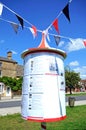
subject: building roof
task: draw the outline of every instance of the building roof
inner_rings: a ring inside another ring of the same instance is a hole
[[[17,63],[15,60],[6,58],[7,57],[0,57],[0,61],[4,61],[8,62]]]

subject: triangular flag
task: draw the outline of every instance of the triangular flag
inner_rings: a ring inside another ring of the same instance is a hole
[[[24,22],[23,24],[23,19],[17,15],[16,16],[20,23],[22,27],[23,30]]]
[[[2,15],[3,7],[3,6],[0,2],[0,17]]]
[[[85,48],[86,46],[86,41],[83,41]]]
[[[53,23],[52,24],[58,33],[59,33],[58,23],[58,19],[55,19]]]
[[[50,43],[50,38],[48,32],[47,34],[47,38]]]
[[[37,30],[35,26],[33,26],[29,28],[32,33],[34,37],[37,36]]]
[[[60,41],[60,37],[58,36],[54,36],[56,44],[57,45],[58,45]]]
[[[49,33],[48,35],[48,30],[47,28],[44,32],[46,37],[47,37],[47,38],[50,43]]]
[[[69,21],[70,22],[69,9],[69,4],[67,4],[62,11],[66,17]]]
[[[34,30],[34,35],[37,36],[37,30],[35,26],[32,26],[33,32]]]
[[[71,42],[70,41],[67,47],[68,51],[74,51],[79,50],[85,48],[84,40],[80,38],[74,39],[71,38],[69,39]],[[72,41],[72,45],[71,43]]]
[[[19,25],[15,23],[11,23],[12,26],[15,32],[17,33],[19,26]]]

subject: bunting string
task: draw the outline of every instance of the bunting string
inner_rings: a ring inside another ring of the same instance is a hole
[[[19,24],[15,22],[11,21],[1,18],[0,19],[1,20],[5,22],[15,24],[21,27],[21,24]],[[38,32],[42,33],[44,31],[37,29]],[[24,26],[23,25],[24,28],[29,29],[30,29],[30,27]]]
[[[8,7],[0,2],[4,7],[14,14],[22,19],[24,20],[22,21],[24,21],[30,25],[31,26],[32,26],[34,25],[22,17],[14,11],[12,10]]]
[[[57,37],[69,40],[71,41],[72,38],[73,40],[73,38],[61,35],[49,33],[46,34],[49,35],[50,35],[54,37]],[[6,20],[2,18],[0,18],[0,20],[1,20],[8,23],[15,24],[19,26],[21,26],[21,25],[16,23],[12,21]],[[40,30],[37,29],[38,32],[42,33],[44,31]],[[24,26],[24,28],[29,29],[30,29],[30,27]],[[86,47],[86,39],[84,42],[84,43]]]
[[[48,35],[55,36],[57,36],[61,38],[67,39],[71,39],[72,38],[68,37],[56,34],[48,33]],[[12,23],[20,26],[21,28],[21,25],[16,23],[12,21],[6,20],[2,18],[0,18],[0,20],[1,20],[8,23]],[[42,33],[44,31],[40,30],[37,29],[38,32]],[[24,28],[29,29],[30,29],[30,27],[24,26]]]
[[[69,0],[69,2],[67,4],[64,8],[64,9],[59,12],[59,14],[56,17],[55,19],[58,19],[61,16],[62,13],[64,13],[66,11],[66,14],[65,15],[67,14],[67,17],[68,19],[71,19],[69,18],[69,8],[68,5],[69,5],[69,3],[71,3],[72,2],[72,0]],[[51,27],[53,22],[55,22],[53,21],[47,28],[46,30],[49,30]],[[67,7],[66,6],[67,6]],[[65,7],[66,7],[66,8]],[[69,21],[70,21],[70,20]]]
[[[54,21],[53,19],[53,22],[45,29],[48,30],[51,28],[52,24]],[[59,18],[62,13],[62,11],[60,11],[60,12],[56,18],[55,19]]]
[[[31,26],[35,26],[33,24],[22,17],[14,11],[12,10],[8,7],[0,2],[1,6],[2,5],[7,9],[14,14],[15,14],[19,21],[22,26],[22,30],[23,28],[23,21],[27,23]],[[56,18],[55,19],[55,20],[60,17],[60,16],[62,13],[62,11],[69,20],[69,13],[68,6],[70,2],[71,4],[72,0],[69,0],[68,4],[67,4],[63,10],[61,11],[60,12]],[[50,29],[52,25],[55,21],[53,21],[47,28],[46,30],[49,30]],[[56,29],[56,26],[59,26],[55,24],[54,26],[55,26]]]
[[[14,11],[12,10],[8,7],[0,2],[0,16],[2,15],[3,7],[4,7],[8,10],[14,14],[15,14],[15,15],[17,18],[19,22],[19,24],[12,21],[6,20],[0,17],[0,20],[1,20],[5,22],[10,23],[14,29],[14,30],[17,34],[18,28],[19,26],[23,28],[21,29],[26,28],[28,29],[32,32],[33,36],[37,36],[37,32],[43,33],[44,31],[45,33],[46,37],[48,40],[49,41],[50,41],[49,36],[49,35],[54,36],[57,46],[60,40],[60,38],[62,38],[67,39],[71,41],[72,38],[60,35],[59,34],[58,19],[62,13],[63,13],[70,23],[69,9],[69,5],[72,1],[73,0],[69,0],[65,7],[60,12],[50,25],[43,31],[44,30],[40,30],[36,28],[33,24],[22,17]],[[57,35],[55,34],[50,33],[48,32],[50,28],[51,29],[51,26],[55,26],[54,27],[58,33]],[[24,26],[24,22],[25,22],[30,25],[29,26],[29,27]],[[86,39],[85,42],[83,38],[82,40],[84,41],[84,45],[86,48]]]

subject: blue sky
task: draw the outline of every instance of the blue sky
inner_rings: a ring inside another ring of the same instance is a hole
[[[85,6],[86,4],[86,0],[72,0],[72,1],[69,6],[70,23],[63,13],[59,16],[58,21],[59,28],[60,34],[61,36],[68,37],[68,39],[62,38],[60,40],[59,46],[57,47],[53,36],[49,36],[50,40],[51,41],[48,41],[49,46],[53,47],[58,48],[65,51],[67,53],[67,57],[64,62],[65,66],[69,66],[71,70],[73,70],[80,73],[81,78],[86,79],[86,62],[85,58],[86,52],[86,48],[84,48],[80,41],[83,39],[85,39],[86,41],[86,17],[85,19],[86,14],[86,10]],[[68,2],[68,0],[42,0],[44,1],[38,0],[9,0],[1,0],[0,2],[4,4],[12,10],[23,18],[25,19],[35,26],[36,26],[37,29],[44,30],[50,25],[62,10],[66,5]],[[14,31],[10,23],[5,22],[1,20],[0,21],[0,56],[6,57],[4,56],[8,55],[6,53],[11,50],[12,52],[13,50],[13,59],[17,61],[19,64],[23,64],[23,60],[21,57],[21,53],[28,48],[31,48],[36,47],[40,44],[41,38],[41,33],[38,32],[37,37],[35,38],[33,38],[33,36],[29,29],[25,28],[24,27],[23,31],[21,27],[19,27],[17,35]],[[6,20],[12,21],[19,24],[19,22],[14,13],[13,13],[4,7],[2,13],[2,15],[0,17]],[[49,29],[49,33],[55,34],[58,35],[58,34],[54,28],[52,26],[50,31]],[[25,22],[24,21],[24,25],[27,27],[31,27],[30,25]],[[73,43],[69,40],[70,38],[75,39],[75,42]]]

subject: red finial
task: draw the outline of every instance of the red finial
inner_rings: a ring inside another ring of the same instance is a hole
[[[39,44],[38,48],[50,48],[46,40],[46,34],[43,30],[42,35],[42,39],[40,45]]]

